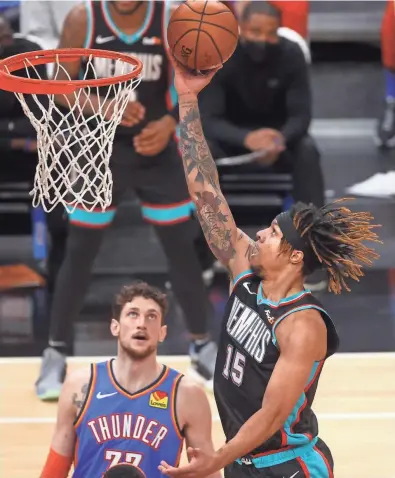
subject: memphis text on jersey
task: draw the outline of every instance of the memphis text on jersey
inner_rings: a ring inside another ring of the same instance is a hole
[[[247,306],[236,297],[234,297],[234,301],[229,316],[226,327],[228,333],[257,363],[262,363],[264,359],[266,351],[271,339],[271,331],[256,311]],[[271,323],[270,311],[266,311],[270,314],[267,318]]]
[[[159,54],[141,53],[135,53],[123,52],[123,54],[140,59],[143,63],[144,67],[142,73],[142,81],[157,81],[161,78],[163,63],[163,55]],[[99,57],[94,57],[93,60],[95,71],[98,78],[106,78],[123,75],[133,71],[135,65],[127,64],[123,61],[111,60]]]

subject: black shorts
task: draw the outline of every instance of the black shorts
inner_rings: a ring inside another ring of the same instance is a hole
[[[159,225],[170,225],[188,220],[194,212],[194,206],[188,191],[181,158],[176,142],[172,140],[164,151],[155,157],[145,157],[136,153],[132,145],[118,141],[114,142],[110,165],[113,183],[112,194],[112,205],[104,212],[100,209],[89,212],[77,207],[70,215],[70,223],[82,227],[92,227],[99,228],[108,226],[112,222],[116,209],[126,192],[131,189],[135,191],[141,202],[143,216],[146,221]]]
[[[269,466],[262,468],[258,468],[251,464],[239,464],[235,462],[227,467],[224,474],[225,478],[333,478],[333,473],[334,465],[332,456],[330,450],[322,440],[318,439],[316,444],[305,452],[295,458],[280,464]],[[272,457],[275,455],[268,455]]]

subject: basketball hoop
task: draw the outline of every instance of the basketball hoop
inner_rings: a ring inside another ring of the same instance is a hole
[[[112,176],[109,165],[116,128],[120,123],[128,103],[134,99],[134,90],[141,81],[142,62],[138,59],[124,54],[104,50],[84,49],[59,49],[44,51],[34,51],[16,55],[0,61],[0,89],[14,92],[24,111],[37,132],[38,158],[33,190],[31,192],[34,207],[41,205],[48,212],[61,202],[69,213],[79,206],[88,211],[100,208],[104,211],[112,202]],[[115,74],[106,78],[97,78],[96,64],[104,60],[113,60],[112,68]],[[62,64],[81,61],[81,72],[79,80],[72,80]],[[54,63],[54,80],[42,80],[36,66]],[[63,97],[67,103],[67,108],[59,106],[55,100],[56,96]],[[17,70],[24,70],[25,77],[13,75]],[[66,78],[58,81],[59,74]]]

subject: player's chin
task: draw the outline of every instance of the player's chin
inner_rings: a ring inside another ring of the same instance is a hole
[[[127,348],[127,351],[132,358],[137,359],[143,359],[153,354],[156,350],[157,346],[147,340],[142,340],[132,339],[132,341]]]

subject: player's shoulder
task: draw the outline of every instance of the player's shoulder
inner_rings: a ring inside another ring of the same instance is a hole
[[[70,10],[67,15],[65,19],[65,26],[66,24],[70,26],[72,25],[77,26],[85,25],[87,22],[87,4],[86,2],[82,2],[74,5]]]
[[[176,400],[176,408],[177,420],[181,430],[195,420],[197,412],[203,415],[210,414],[210,407],[207,395],[204,389],[195,381],[187,377],[183,376],[179,383],[179,385]]]
[[[178,391],[178,400],[184,403],[190,407],[191,403],[195,404],[194,405],[208,400],[207,396],[203,388],[195,381],[185,376],[182,376],[179,382]]]
[[[94,365],[92,364],[91,366],[79,368],[67,374],[64,384],[66,388],[73,389],[81,389],[85,384],[89,384],[92,378],[93,369]]]

